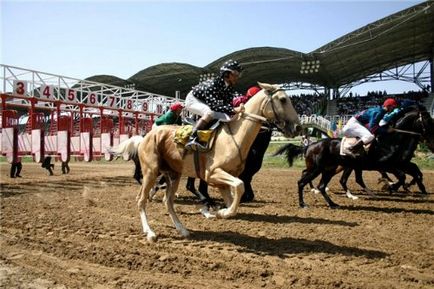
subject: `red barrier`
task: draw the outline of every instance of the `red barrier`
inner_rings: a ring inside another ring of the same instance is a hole
[[[18,123],[18,115],[16,110],[3,110],[2,115],[2,128],[10,128],[17,127]]]
[[[81,119],[80,141],[80,153],[83,154],[85,162],[86,161],[91,161],[93,156],[93,119],[88,117]]]
[[[71,132],[72,128],[71,124],[72,122],[72,117],[70,116],[65,115],[61,115],[58,120],[58,131],[67,131]]]
[[[12,164],[18,162],[18,115],[17,111],[13,110],[2,110],[2,119],[1,148],[2,152],[6,157],[7,161]]]

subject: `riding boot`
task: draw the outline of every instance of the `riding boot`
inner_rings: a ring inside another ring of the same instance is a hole
[[[390,149],[390,151],[377,160],[380,162],[384,162],[390,160],[392,156],[393,156],[396,151],[396,150],[395,146],[391,146]]]
[[[45,169],[47,170],[47,174],[50,176],[53,176],[54,174],[52,169],[51,166],[49,166]]]
[[[17,177],[21,177],[20,172],[21,174],[22,167],[22,163],[20,162],[16,164],[16,169],[15,176]]]
[[[188,177],[186,187],[186,189],[193,193],[193,194],[197,196],[197,192],[194,185],[195,179],[196,178]]]
[[[10,176],[11,178],[15,178],[16,177],[15,173],[16,175],[16,164],[14,163],[12,163],[10,171]]]
[[[363,148],[364,143],[363,142],[362,140],[358,140],[358,142],[351,147],[350,146],[349,150],[353,156],[360,155],[360,153]]]
[[[201,118],[201,119],[198,120],[192,130],[192,133],[188,141],[185,146],[186,149],[195,151],[198,145],[201,146],[203,145],[199,142],[199,141],[197,133],[198,131],[206,128],[208,124],[208,122]]]

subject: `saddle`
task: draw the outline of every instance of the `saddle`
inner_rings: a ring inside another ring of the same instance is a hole
[[[358,141],[359,140],[358,138],[350,137],[343,137],[341,141],[340,151],[340,155],[345,156],[357,157],[363,154],[368,152],[371,145],[371,143],[364,145],[364,152],[359,153],[361,154],[356,154],[350,150]]]
[[[198,138],[200,143],[195,147],[197,151],[202,152],[207,152],[211,150],[215,141],[215,136],[217,130],[222,123],[218,120],[213,123],[209,129],[203,130],[198,130],[197,132]],[[192,133],[192,130],[194,126],[195,122],[193,119],[187,118],[183,120],[183,125],[175,131],[175,135],[174,142],[183,147],[184,147],[188,141]]]

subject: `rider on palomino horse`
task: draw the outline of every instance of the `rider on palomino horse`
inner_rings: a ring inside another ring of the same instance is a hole
[[[227,60],[220,69],[220,74],[218,77],[204,81],[195,86],[188,94],[185,101],[185,108],[192,113],[201,116],[193,128],[191,137],[186,145],[185,144],[186,149],[193,150],[198,146],[202,146],[197,137],[197,131],[207,128],[209,123],[213,120],[219,120],[225,122],[229,122],[236,113],[242,110],[238,109],[234,109],[232,105],[233,98],[241,95],[232,88],[237,82],[243,69],[236,60]]]

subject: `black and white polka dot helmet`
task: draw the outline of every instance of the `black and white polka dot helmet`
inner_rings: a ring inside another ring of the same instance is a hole
[[[232,72],[235,71],[242,72],[243,68],[237,61],[230,59],[223,64],[220,69],[220,73],[224,73],[226,71]]]

